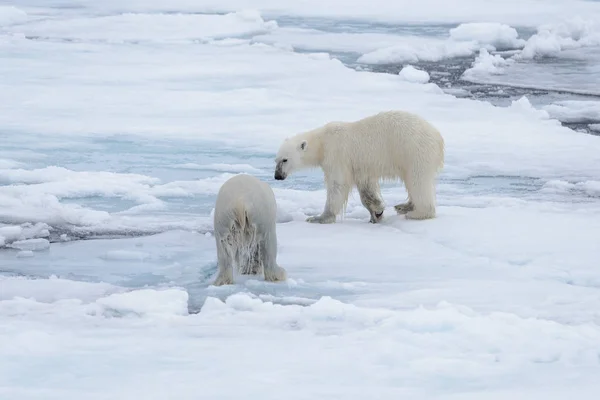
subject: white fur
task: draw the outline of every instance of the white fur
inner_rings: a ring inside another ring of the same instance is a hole
[[[276,204],[274,193],[268,184],[251,175],[241,174],[231,178],[224,183],[220,189],[217,196],[214,215],[214,233],[217,247],[218,265],[218,274],[213,285],[218,286],[233,283],[233,270],[234,266],[242,274],[264,274],[265,281],[281,281],[286,280],[286,271],[277,265]]]
[[[380,179],[404,181],[410,201],[395,206],[397,214],[406,214],[406,218],[413,219],[435,218],[436,212],[436,176],[444,164],[444,140],[438,130],[428,122],[414,114],[402,111],[387,111],[353,122],[331,122],[319,128],[293,136],[282,143],[276,157],[275,179],[282,180],[297,170],[313,167],[321,167],[324,173],[327,190],[327,199],[324,211],[320,216],[307,218],[308,222],[332,223],[345,206],[350,192],[355,185],[358,189],[362,203],[369,210],[373,224],[381,219],[384,207],[379,188]]]

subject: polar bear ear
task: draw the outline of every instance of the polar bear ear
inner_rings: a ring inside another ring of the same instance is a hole
[[[300,147],[301,150],[305,151],[307,147],[307,141],[305,140],[301,142]]]

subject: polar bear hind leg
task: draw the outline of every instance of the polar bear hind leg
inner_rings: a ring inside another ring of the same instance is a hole
[[[403,215],[408,213],[409,212],[414,210],[414,205],[411,196],[410,191],[408,194],[408,201],[406,202],[395,205],[394,208],[398,215]],[[403,171],[400,175],[400,178],[406,188],[407,182],[407,177],[406,175]]]
[[[262,266],[260,253],[262,248],[259,244],[250,256],[248,261],[249,265],[249,274],[254,275],[260,275],[262,272],[263,267]]]
[[[213,284],[214,286],[218,286],[227,285],[233,284],[233,278],[234,258],[232,254],[231,249],[227,242],[227,238],[220,238],[217,242],[218,274]]]
[[[357,188],[360,196],[361,202],[365,208],[369,211],[371,217],[369,222],[374,223],[378,222],[383,218],[384,205],[381,197],[379,183],[378,181],[367,181],[357,184]]]
[[[435,203],[436,198],[435,189],[435,173],[422,175],[420,174],[412,174],[408,175],[405,184],[410,199],[407,203],[396,205],[397,214],[406,214],[406,219],[411,219],[420,220],[433,218],[436,216]]]
[[[265,236],[258,247],[259,249],[260,265],[261,263],[264,271],[264,279],[271,282],[284,281],[288,278],[285,269],[279,266],[276,261],[277,251],[277,238],[274,231],[276,229],[273,227],[271,232]]]

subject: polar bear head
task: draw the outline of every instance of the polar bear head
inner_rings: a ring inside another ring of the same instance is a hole
[[[284,141],[280,147],[275,159],[276,165],[274,176],[275,180],[284,180],[289,175],[296,171],[305,167],[305,163],[304,159],[308,145],[307,141],[304,139],[291,138]]]

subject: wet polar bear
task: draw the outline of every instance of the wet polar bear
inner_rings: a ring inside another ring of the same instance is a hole
[[[350,191],[356,185],[362,203],[371,215],[370,223],[378,223],[383,216],[384,206],[380,192],[379,179],[399,179],[404,182],[408,193],[408,202],[396,205],[395,209],[398,214],[405,214],[407,219],[423,219],[434,218],[436,214],[436,203],[435,182],[437,174],[444,166],[444,140],[438,130],[428,122],[414,114],[402,111],[386,111],[352,122],[331,122],[319,128],[287,138],[282,144],[276,156],[275,180],[283,180],[297,170],[313,167],[321,167],[324,173],[327,192],[327,198],[323,213],[319,216],[308,217],[307,221],[314,223],[334,223],[337,215],[346,205]]]
[[[214,214],[214,233],[216,242],[218,262],[218,274],[213,285],[219,286],[233,283],[233,270],[234,266],[240,274],[251,274],[255,275],[263,273],[266,281],[286,281],[286,271],[281,267],[277,265],[276,204],[274,193],[268,184],[251,175],[241,174],[231,178],[224,183],[220,189],[217,196]]]

